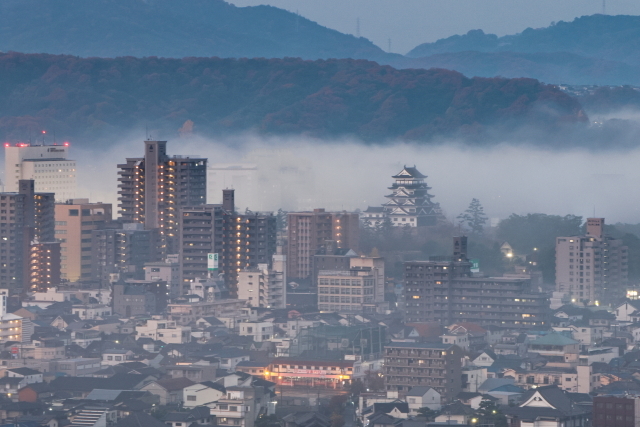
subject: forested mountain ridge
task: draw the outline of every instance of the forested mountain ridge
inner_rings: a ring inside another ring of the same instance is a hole
[[[366,39],[354,37],[322,26],[303,17],[285,10],[269,6],[237,7],[222,0],[55,0],[3,0],[0,4],[0,51],[15,51],[29,53],[67,54],[85,57],[152,56],[181,58],[190,56],[213,57],[300,57],[304,59],[350,58],[381,59],[385,57],[394,58]]]
[[[41,129],[54,129],[59,137],[93,140],[101,136],[148,126],[171,135],[190,120],[198,133],[209,135],[250,130],[265,134],[305,134],[320,137],[353,136],[368,141],[382,142],[389,139],[428,141],[436,137],[458,135],[479,136],[488,128],[510,130],[523,126],[551,131],[570,125],[582,125],[587,120],[578,101],[556,88],[531,79],[468,78],[457,72],[438,69],[398,69],[363,60],[239,59],[199,58],[172,59],[123,57],[111,59],[33,54],[8,53],[0,55],[0,137],[6,140],[24,140]]]
[[[556,84],[609,85],[640,84],[640,16],[617,15],[613,16],[596,14],[577,18],[571,22],[559,22],[543,28],[528,28],[517,34],[499,37],[494,34],[487,34],[480,30],[472,30],[463,35],[457,35],[420,45],[411,50],[406,56],[415,59],[413,66],[426,67],[440,67],[454,69],[470,76],[482,76],[529,77]]]
[[[582,56],[622,62],[634,65],[640,65],[640,16],[619,15],[615,16],[597,14],[577,18],[570,22],[559,21],[547,27],[534,29],[528,28],[517,34],[498,37],[493,34],[486,34],[481,30],[473,30],[464,35],[456,35],[430,43],[421,44],[408,53],[407,57],[422,57],[436,54],[468,51],[487,52],[553,53],[564,52]]]

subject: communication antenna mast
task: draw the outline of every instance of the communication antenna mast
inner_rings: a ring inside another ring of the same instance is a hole
[[[605,15],[606,15],[606,0],[603,0],[602,5],[602,14]]]
[[[360,19],[358,16],[357,20],[356,31],[356,37],[359,38],[360,38]]]
[[[296,10],[296,33],[300,32],[299,31],[299,12],[300,11]]]
[[[389,38],[388,41],[388,53],[391,53],[391,38]]]

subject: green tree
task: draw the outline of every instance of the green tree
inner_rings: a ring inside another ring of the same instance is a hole
[[[457,217],[461,222],[466,224],[470,229],[473,234],[477,235],[482,234],[483,230],[488,218],[484,212],[484,209],[480,203],[479,199],[473,198],[468,208],[462,213]]]
[[[573,215],[560,216],[535,213],[536,214],[519,215],[513,214],[508,218],[500,222],[497,231],[497,236],[500,240],[508,242],[518,252],[527,254],[532,252],[534,248],[555,247],[555,238],[562,236],[569,236],[581,234],[582,217]]]
[[[382,391],[385,387],[384,383],[384,379],[381,372],[377,371],[367,371],[365,374],[365,384],[367,389],[371,391]]]
[[[495,427],[508,427],[507,419],[503,413],[500,410],[499,406],[494,402],[490,400],[481,401],[478,409],[475,414],[477,420],[476,424],[481,425],[485,424],[492,425]]]
[[[426,418],[427,422],[432,421],[437,417],[438,413],[438,412],[433,410],[427,407],[423,407],[418,409],[418,414]]]

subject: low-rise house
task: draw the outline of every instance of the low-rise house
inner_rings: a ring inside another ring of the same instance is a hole
[[[140,390],[152,392],[151,393],[158,396],[160,405],[171,405],[175,404],[178,405],[183,403],[184,393],[184,389],[195,384],[192,380],[182,377],[176,378],[165,378],[151,382],[143,386]]]
[[[477,392],[478,388],[482,383],[488,379],[487,367],[480,367],[472,365],[462,367],[462,385],[463,391],[470,392]]]
[[[330,418],[325,415],[318,412],[293,412],[285,416],[284,416],[282,420],[284,424],[284,427],[331,427],[331,422]]]
[[[266,371],[268,370],[269,362],[244,361],[238,362],[235,367],[235,370],[239,372],[243,372],[254,376],[263,377]]]
[[[578,358],[580,343],[573,339],[558,333],[553,332],[538,338],[530,343],[529,350],[540,355],[547,360],[547,367],[570,368],[575,368],[578,364]]]
[[[209,407],[201,406],[200,407],[196,407],[187,412],[172,412],[165,415],[162,419],[166,424],[172,427],[188,427],[194,425],[211,425],[215,419],[215,417],[211,415]]]
[[[207,406],[213,402],[214,402],[226,395],[226,389],[223,385],[216,382],[206,381],[188,386],[183,389],[183,397],[184,407],[189,408],[194,408],[200,406]]]
[[[77,304],[72,306],[72,314],[78,316],[82,320],[99,319],[103,319],[112,315],[112,311],[111,307],[105,304]]]
[[[165,368],[167,375],[173,378],[183,377],[196,382],[211,381],[216,379],[216,371],[219,365],[211,363],[193,363],[191,364],[183,364],[167,366]]]
[[[21,377],[4,377],[0,379],[0,394],[9,400],[18,401],[18,391],[22,388],[27,385],[25,379]]]
[[[227,387],[226,394],[216,401],[207,405],[211,410],[211,414],[216,416],[216,422],[218,426],[229,426],[254,427],[257,417],[266,412],[268,400],[262,387]]]
[[[615,316],[617,321],[622,322],[633,322],[633,318],[632,315],[635,311],[640,310],[640,300],[633,301],[629,300],[617,306],[614,311]]]
[[[54,394],[54,389],[47,383],[37,383],[29,384],[18,390],[18,401],[25,402],[31,402],[44,401],[50,399]]]
[[[215,356],[219,358],[220,362],[219,366],[221,369],[225,369],[231,372],[236,370],[237,363],[250,361],[250,353],[247,351],[235,348],[226,348],[215,352]]]
[[[74,377],[90,376],[101,369],[101,359],[97,358],[71,358],[67,359],[58,359],[49,361],[50,371],[57,372]]]
[[[22,378],[24,381],[24,385],[35,383],[39,383],[43,382],[43,376],[42,372],[28,368],[25,367],[21,368],[15,368],[5,370],[5,377]]]
[[[270,340],[273,336],[274,327],[273,322],[266,322],[245,322],[239,323],[238,328],[238,334],[241,336],[251,336],[254,342],[261,342]]]
[[[569,394],[561,390],[558,386],[550,385],[531,390],[523,396],[523,401],[519,406],[511,407],[504,407],[504,412],[510,425],[530,426],[561,427],[571,426],[574,427],[590,427],[591,410],[587,409],[580,405],[576,405],[569,396]]]
[[[569,325],[569,326],[573,339],[579,341],[582,349],[594,345],[598,345],[603,341],[605,333],[609,327],[598,325],[590,325],[588,321],[580,321]]]
[[[73,343],[85,349],[94,342],[100,341],[102,340],[101,333],[99,330],[86,329],[71,331],[71,338]]]
[[[488,367],[492,365],[499,357],[491,350],[485,350],[479,354],[477,357],[472,360],[473,365],[481,367]]]
[[[436,424],[437,423],[462,424],[463,425],[469,424],[475,413],[475,411],[470,406],[464,405],[461,401],[456,401],[443,407],[442,408],[439,415],[435,419]]]
[[[177,321],[156,318],[147,320],[146,324],[136,327],[136,332],[138,337],[146,337],[155,340],[162,341],[167,344],[176,344],[187,343],[191,341],[191,328],[187,326],[180,326],[175,322]]]
[[[138,374],[117,374],[109,378],[77,377],[58,377],[51,381],[50,385],[57,391],[65,391],[75,397],[85,398],[93,389],[116,390],[138,390],[148,383],[157,379],[155,377]]]
[[[104,366],[110,366],[120,364],[126,362],[130,360],[134,354],[131,350],[119,349],[107,349],[102,354],[102,359],[101,364]]]
[[[423,386],[415,386],[406,395],[406,400],[408,404],[411,416],[416,416],[420,408],[426,407],[437,412],[441,409],[441,394],[431,387]]]

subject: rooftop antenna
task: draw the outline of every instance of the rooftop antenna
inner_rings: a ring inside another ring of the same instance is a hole
[[[356,37],[358,38],[362,37],[360,35],[360,19],[358,16],[357,20],[356,31]]]
[[[146,124],[145,127],[146,138],[148,142],[150,140],[148,128],[148,124]]]

